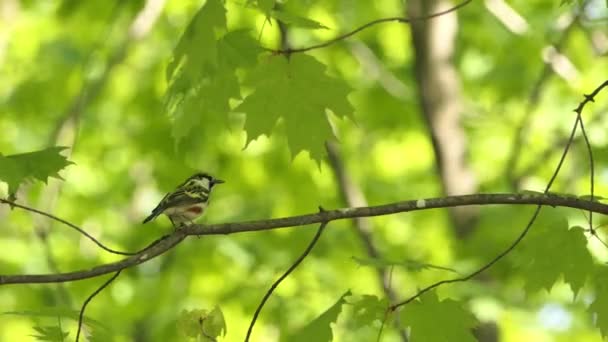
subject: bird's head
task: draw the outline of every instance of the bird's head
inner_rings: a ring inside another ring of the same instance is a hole
[[[214,177],[209,174],[204,172],[200,172],[195,174],[189,178],[186,182],[186,186],[197,185],[210,189],[215,185],[225,183],[225,181]]]

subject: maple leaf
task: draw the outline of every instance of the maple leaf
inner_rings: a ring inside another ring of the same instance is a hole
[[[385,317],[389,304],[387,299],[381,299],[373,295],[362,295],[358,296],[350,296],[346,301],[353,306],[353,318],[352,318],[354,325],[359,327],[362,326],[369,325],[377,321],[382,321]]]
[[[59,342],[63,342],[69,334],[68,332],[64,332],[61,327],[55,326],[34,326],[34,330],[36,331],[37,335],[29,335],[40,341]]]
[[[283,118],[285,126],[289,148],[293,156],[304,150],[308,150],[313,159],[320,161],[325,153],[324,143],[333,137],[326,110],[331,110],[335,115],[352,117],[353,108],[347,99],[350,88],[344,81],[326,75],[324,65],[312,57],[304,54],[298,54],[287,58],[283,56],[272,56],[260,62],[246,82],[255,90],[234,111],[247,113],[245,128],[247,132],[247,144],[261,135],[269,136],[279,118]]]
[[[586,246],[587,242],[583,228],[579,227],[568,228],[567,220],[557,209],[549,208],[543,208],[532,229],[523,242],[519,255],[522,260],[521,270],[526,280],[526,291],[533,292],[544,288],[549,291],[562,274],[565,281],[576,295],[593,269],[593,259]]]
[[[306,342],[310,341],[321,342],[328,341],[326,342],[332,341],[333,336],[330,324],[336,321],[342,310],[342,306],[346,303],[345,297],[350,296],[352,292],[347,291],[329,308],[323,313],[304,327],[299,330],[293,335],[289,337],[286,341]]]
[[[173,52],[173,58],[166,71],[166,77],[169,82],[173,79],[173,84],[176,85],[176,77],[183,77],[187,79],[196,79],[207,64],[217,64],[217,41],[215,37],[214,29],[225,29],[226,23],[225,8],[220,0],[208,0],[193,17]]]
[[[595,268],[595,273],[593,277],[595,280],[595,298],[589,307],[588,310],[592,317],[592,320],[599,329],[601,334],[605,340],[608,336],[608,267],[604,266],[599,266]]]
[[[478,322],[473,315],[463,307],[461,303],[451,299],[447,299],[440,301],[435,293],[431,291],[423,295],[417,300],[405,306],[401,314],[401,319],[403,323],[411,329],[410,342],[416,342],[420,341],[427,342],[439,342],[450,341],[475,342],[476,340],[471,331]]]
[[[236,73],[237,68],[253,67],[257,60],[257,55],[262,51],[258,44],[250,35],[248,30],[236,30],[220,35],[226,28],[226,10],[220,0],[208,0],[193,18],[173,52],[173,58],[167,69],[167,80],[170,84],[166,94],[166,106],[173,119],[172,133],[177,148],[181,146],[190,147],[197,146],[200,141],[218,131],[228,127],[230,108],[229,103],[230,99],[241,99],[240,86]]]
[[[0,155],[0,179],[8,184],[10,194],[14,195],[18,189],[19,185],[29,179],[36,179],[46,183],[49,177],[61,179],[58,172],[67,166],[74,163],[59,153],[67,147],[51,147],[43,150],[33,152],[4,156]]]

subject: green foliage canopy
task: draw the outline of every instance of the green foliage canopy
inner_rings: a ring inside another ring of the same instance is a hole
[[[345,205],[326,155],[325,141],[338,140],[345,169],[372,204],[442,195],[433,149],[417,96],[414,57],[409,27],[397,23],[375,26],[323,49],[291,54],[286,46],[308,46],[382,17],[403,15],[402,2],[284,1],[167,1],[156,19],[150,15],[150,1],[116,2],[61,1],[56,4],[8,0],[17,5],[15,14],[2,17],[0,41],[0,162],[1,198],[10,196],[78,224],[105,243],[123,250],[136,251],[172,229],[164,218],[142,227],[138,224],[160,198],[196,170],[206,170],[228,181],[215,195],[203,222],[227,222],[293,215]],[[491,280],[445,286],[406,305],[396,316],[387,315],[389,302],[378,280],[378,269],[389,269],[391,285],[400,299],[431,283],[463,274],[488,261],[517,236],[531,213],[527,210],[483,208],[474,235],[464,240],[452,233],[448,216],[438,210],[374,218],[371,241],[382,255],[364,258],[365,244],[349,222],[332,222],[307,261],[277,289],[262,313],[252,340],[374,341],[384,319],[383,341],[399,341],[399,329],[409,329],[411,341],[475,340],[470,330],[482,321],[496,321],[504,341],[518,341],[541,337],[558,341],[599,341],[608,335],[606,247],[589,235],[584,216],[575,211],[559,212],[546,208],[521,247],[487,272]],[[589,38],[607,34],[605,28],[576,16],[581,24],[566,30],[554,24],[578,11],[577,3],[515,1],[511,5],[526,23],[524,32],[514,32],[505,20],[474,1],[459,11],[459,35],[454,62],[462,90],[462,124],[470,144],[470,164],[483,191],[512,191],[503,172],[518,122],[529,115],[525,144],[514,171],[533,170],[523,176],[524,187],[538,191],[549,177],[563,145],[561,140],[574,122],[570,109],[605,77],[608,62],[594,53],[602,45]],[[127,271],[90,303],[85,316],[85,331],[92,340],[132,340],[169,341],[176,337],[241,339],[265,289],[304,249],[311,234],[305,230],[281,230],[257,233],[191,239],[157,259]],[[3,205],[1,209],[0,274],[45,273],[82,269],[118,260],[59,224]],[[57,285],[0,287],[0,341],[69,339],[75,335],[75,310],[99,285],[99,279]],[[556,186],[558,192],[589,194],[586,151],[576,143]],[[600,104],[585,113],[597,174],[604,175],[608,162],[604,122]],[[543,59],[561,39],[559,53],[571,63],[570,74]],[[136,20],[153,21],[144,38],[127,37]],[[550,75],[541,86],[539,103],[531,107],[528,99],[545,67]],[[606,194],[606,182],[599,175],[594,192]],[[107,331],[91,323],[99,321],[112,328]],[[288,45],[281,41],[281,30],[287,31]],[[606,219],[593,216],[598,226]]]

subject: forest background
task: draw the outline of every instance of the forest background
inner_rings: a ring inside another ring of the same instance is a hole
[[[311,0],[302,1],[246,0],[27,1],[0,0],[0,319],[0,341],[69,341],[80,338],[95,341],[250,340],[268,341],[601,341],[608,333],[608,230],[603,227],[608,206],[602,203],[608,184],[607,90],[608,50],[608,5],[605,1],[495,0],[454,2],[441,0],[377,1]],[[200,169],[227,181],[213,190],[212,203],[200,224],[176,232],[165,217],[144,226],[140,223],[166,192]],[[293,271],[270,293],[271,285],[291,267]],[[388,206],[348,210],[334,209],[383,205]],[[270,220],[307,214],[290,220]]]

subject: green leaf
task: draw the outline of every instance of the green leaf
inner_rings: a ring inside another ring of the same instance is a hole
[[[303,28],[316,29],[327,29],[329,28],[316,21],[303,17],[284,11],[274,10],[270,14],[271,17],[286,24]]]
[[[173,59],[167,68],[167,78],[170,84],[165,97],[167,109],[174,120],[172,130],[176,148],[181,150],[180,146],[195,146],[206,138],[211,141],[217,134],[216,132],[228,128],[230,107],[229,99],[240,99],[240,85],[236,75],[236,69],[253,67],[256,63],[258,54],[262,51],[258,44],[251,36],[248,30],[240,30],[229,32],[218,39],[219,31],[225,31],[226,27],[225,9],[219,0],[209,0],[194,17],[173,53]]]
[[[245,128],[248,134],[247,144],[261,135],[269,135],[279,118],[283,118],[287,135],[288,145],[293,157],[303,150],[308,150],[313,159],[320,161],[325,153],[324,142],[334,137],[327,116],[326,109],[330,109],[335,114],[341,116],[352,116],[353,109],[347,98],[350,88],[344,81],[330,77],[325,72],[325,66],[312,57],[304,54],[296,54],[287,59],[283,56],[273,56],[261,61],[248,80],[248,84],[255,90],[234,111],[247,113]]]
[[[183,76],[196,78],[204,66],[209,63],[213,64],[217,63],[217,42],[214,29],[226,29],[226,12],[221,0],[208,0],[194,16],[192,19],[173,52],[173,58],[167,69],[167,81],[169,82],[177,76],[176,72]]]
[[[8,184],[10,194],[14,194],[22,183],[29,179],[36,179],[46,183],[49,177],[62,179],[57,173],[73,162],[66,160],[68,159],[59,153],[67,147],[53,147],[34,152],[4,156],[0,155],[0,180]]]
[[[68,332],[64,332],[60,327],[56,326],[34,326],[34,331],[35,329],[38,335],[29,335],[40,341],[63,342],[65,341],[65,339],[69,334]]]
[[[60,308],[44,308],[35,311],[31,310],[13,311],[0,313],[3,315],[15,315],[28,317],[35,318],[51,318],[62,317],[69,318],[77,322],[79,319],[80,311],[76,310]],[[92,328],[104,330],[109,330],[109,328],[102,323],[85,315],[82,322]]]
[[[595,280],[595,297],[588,310],[591,315],[591,319],[600,330],[601,334],[604,339],[608,338],[608,267],[604,266],[599,266],[595,268],[595,273],[593,277]]]
[[[522,244],[519,255],[522,260],[521,270],[526,280],[526,289],[529,293],[544,288],[549,291],[562,274],[564,281],[569,284],[572,290],[576,295],[593,269],[593,260],[587,248],[587,240],[584,234],[584,229],[580,227],[575,227],[568,229],[567,220],[555,209],[543,208],[527,237]]]
[[[179,332],[188,337],[200,337],[202,341],[212,341],[220,336],[224,336],[227,330],[224,316],[220,308],[217,306],[210,312],[204,309],[184,310],[180,313],[177,323]]]
[[[257,0],[257,7],[266,15],[268,15],[272,10],[273,9],[275,4],[275,0]]]
[[[189,96],[192,90],[196,91],[197,86],[209,70],[215,68],[218,63],[218,42],[215,35],[215,29],[225,29],[226,25],[225,10],[220,0],[209,0],[194,16],[173,52],[173,58],[167,67],[166,78],[169,85],[166,96],[167,106],[170,112],[176,110],[185,97]]]
[[[182,310],[177,320],[177,329],[179,333],[188,337],[198,337],[201,333],[201,323],[203,320],[203,318],[207,316],[207,311],[200,309],[193,310]]]
[[[215,337],[224,336],[227,332],[227,328],[224,316],[222,311],[217,305],[207,316],[203,324],[203,328],[207,336],[211,336]]]
[[[230,110],[229,103],[230,98],[240,98],[240,91],[238,81],[235,75],[230,73],[222,73],[216,75],[193,91],[184,98],[174,112],[174,121],[172,131],[177,146],[186,138],[186,142],[190,139],[200,139],[204,132],[212,129],[217,130],[228,127],[228,114]]]
[[[287,341],[302,342],[314,341],[319,342],[332,341],[333,337],[332,330],[330,324],[336,321],[342,309],[342,305],[346,303],[345,297],[350,296],[352,292],[347,291],[329,308],[322,314],[307,325],[285,340]]]
[[[31,310],[13,311],[0,313],[3,315],[15,315],[29,317],[34,319],[47,318],[59,319],[61,321],[62,318],[67,318],[71,319],[75,322],[79,322],[80,312],[81,311],[64,308],[51,307],[53,308],[43,308],[35,311]],[[96,320],[84,315],[82,321],[88,328],[87,335],[88,341],[93,342],[100,341],[108,341],[112,340],[111,331],[107,326]]]
[[[377,321],[379,322],[385,319],[384,318],[389,304],[385,298],[381,299],[376,296],[370,295],[363,295],[359,296],[351,296],[347,298],[347,303],[353,306],[353,325],[359,327],[372,324]]]
[[[226,64],[227,68],[225,71],[236,68],[247,68],[254,67],[257,63],[258,56],[263,50],[255,39],[251,37],[250,30],[242,29],[229,32],[219,40],[218,45],[219,60]]]
[[[417,300],[405,306],[401,314],[401,319],[403,323],[411,329],[410,338],[410,342],[443,342],[448,341],[471,342],[475,342],[476,340],[471,331],[477,323],[476,319],[469,311],[465,309],[461,303],[450,299],[440,301],[434,291],[430,291],[422,296]]]
[[[368,258],[352,257],[354,261],[358,264],[362,266],[368,266],[377,268],[398,267],[402,267],[410,271],[416,272],[428,269],[434,269],[448,271],[458,273],[457,271],[451,268],[440,266],[422,262],[416,260],[408,259],[402,261],[398,261],[390,260],[382,258]]]

